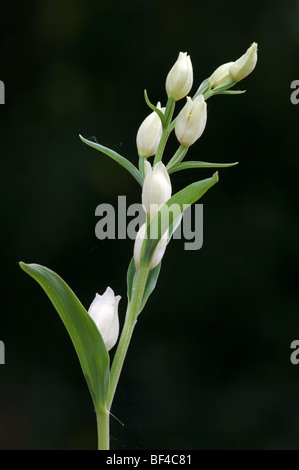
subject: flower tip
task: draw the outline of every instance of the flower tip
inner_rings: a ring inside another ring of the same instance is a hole
[[[249,75],[254,69],[256,65],[257,61],[257,44],[255,41],[240,58],[233,63],[229,70],[231,76],[235,82],[239,82]]]

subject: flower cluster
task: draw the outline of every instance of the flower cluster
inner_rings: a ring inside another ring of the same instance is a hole
[[[140,228],[136,237],[133,256],[136,271],[140,268],[143,257],[143,251],[147,237],[147,228],[161,207],[170,200],[172,193],[172,186],[169,174],[173,171],[178,171],[179,165],[189,149],[202,135],[205,129],[207,121],[207,99],[211,96],[221,93],[241,93],[237,91],[228,91],[233,85],[248,76],[255,67],[257,60],[257,44],[253,43],[246,53],[236,61],[226,63],[217,68],[211,76],[203,82],[193,97],[189,96],[193,83],[193,69],[190,57],[187,53],[180,52],[177,60],[167,75],[165,86],[168,99],[166,107],[161,107],[160,101],[155,108],[146,97],[147,103],[152,111],[145,119],[139,127],[136,138],[136,142],[139,159],[139,168],[138,177],[142,182],[142,203],[146,216],[146,222]],[[118,304],[121,297],[115,296],[112,289],[108,287],[102,296],[97,294],[88,312],[96,324],[109,351],[116,343],[119,335]],[[168,228],[157,242],[149,264],[150,271],[159,265],[164,255],[168,241]],[[166,166],[162,161],[162,156],[167,139],[173,129],[180,146],[177,152]],[[186,97],[186,102],[174,120],[172,120],[173,113],[176,102]],[[127,164],[127,169],[136,176],[131,164]],[[155,156],[152,165],[147,159]],[[103,147],[104,151],[109,155],[109,150]],[[190,169],[197,162],[191,162]],[[122,164],[125,159],[122,157]]]

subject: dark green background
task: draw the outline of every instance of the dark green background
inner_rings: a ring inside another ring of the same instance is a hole
[[[294,0],[232,2],[184,0],[112,1],[78,0],[24,1],[2,0],[0,20],[0,78],[6,84],[6,104],[1,106],[1,289],[0,338],[6,346],[6,364],[0,367],[0,449],[96,449],[96,423],[91,401],[75,352],[60,319],[40,287],[17,266],[20,260],[46,265],[63,277],[86,306],[109,285],[121,296],[120,317],[122,323],[126,305],[126,272],[133,248],[132,240],[97,240],[94,234],[96,205],[104,202],[116,205],[118,195],[127,195],[128,203],[140,202],[140,188],[125,170],[106,157],[82,144],[77,135],[92,136],[137,163],[135,140],[138,127],[148,113],[142,94],[145,87],[152,101],[165,103],[165,78],[180,51],[188,51],[192,58],[195,80],[194,89],[221,64],[239,58],[254,40],[259,43],[259,59],[255,72],[238,86],[247,90],[246,95],[214,97],[208,103],[208,123],[204,134],[187,155],[191,159],[223,162],[239,160],[239,166],[220,171],[220,182],[204,196],[204,245],[200,251],[184,251],[182,240],[172,242],[165,255],[158,285],[137,325],[112,411],[124,425],[111,418],[111,447],[117,449],[299,449],[299,368],[290,363],[290,343],[299,338],[298,283],[298,233],[297,176],[299,157],[297,149],[299,106],[290,104],[291,82],[299,78],[299,2]],[[174,192],[194,181],[211,175],[213,170],[189,170],[172,176]],[[176,141],[170,141],[169,158]]]

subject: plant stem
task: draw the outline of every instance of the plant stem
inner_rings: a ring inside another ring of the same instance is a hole
[[[173,114],[175,107],[175,101],[169,98],[166,105],[165,114],[165,120],[164,122],[162,135],[157,151],[154,161],[154,165],[160,161],[161,161],[166,144],[172,129],[170,129],[170,124]]]
[[[98,450],[109,450],[109,418],[109,412],[106,408],[106,410],[103,410],[96,412],[97,421],[98,443]]]
[[[173,157],[172,158],[169,162],[166,167],[168,171],[172,169],[178,164],[182,161],[186,154],[189,148],[182,145],[180,145],[180,146]]]
[[[110,386],[107,401],[107,408],[110,410],[121,372],[122,368],[130,342],[140,309],[149,272],[149,267],[141,265],[137,272],[132,292],[132,296],[131,300],[128,304],[125,321],[119,343],[116,351],[111,369],[110,378]]]
[[[140,309],[149,272],[149,268],[146,266],[140,266],[136,274],[134,285],[132,291],[132,296],[131,300],[128,304],[125,321],[119,343],[116,351],[111,369],[110,380],[110,384],[107,401],[106,409],[96,410],[98,439],[98,450],[109,450],[109,422],[110,410],[117,386],[122,368],[130,342]]]
[[[142,183],[143,182],[145,175],[145,158],[143,157],[139,157],[139,171],[142,179]]]

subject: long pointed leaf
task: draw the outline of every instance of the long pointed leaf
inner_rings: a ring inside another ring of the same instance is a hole
[[[132,290],[134,281],[135,273],[136,275],[136,270],[135,266],[134,257],[132,257],[132,258],[129,265],[127,273],[127,293],[128,301],[130,301],[132,296]]]
[[[160,262],[155,268],[150,271],[147,280],[141,305],[139,313],[142,311],[149,297],[152,293],[156,286],[160,271],[161,266]]]
[[[168,170],[169,174],[179,171],[187,169],[202,168],[222,168],[234,166],[238,164],[238,162],[228,163],[214,163],[198,161],[187,161],[178,164],[174,167]]]
[[[114,160],[122,166],[135,178],[138,183],[142,186],[143,182],[141,175],[137,168],[128,160],[127,159],[116,152],[98,143],[90,141],[91,140],[86,139],[80,135],[79,134],[80,139],[86,144],[91,147],[105,154]]]
[[[161,262],[160,264],[150,271],[147,279],[143,297],[139,313],[142,311],[149,297],[155,288],[157,282],[161,266]],[[136,271],[135,262],[133,256],[129,265],[127,273],[127,292],[128,300],[130,303],[132,296],[132,290],[134,286],[134,283]]]
[[[151,103],[148,97],[147,91],[145,89],[144,91],[144,95],[146,103],[152,111],[156,112],[160,118],[162,125],[165,123],[165,116],[163,112]]]
[[[26,264],[21,262],[20,267],[34,279],[38,282],[48,296],[61,318],[70,336],[76,351],[96,409],[98,411],[105,407],[106,400],[109,384],[109,356],[105,345],[98,329],[88,313],[70,288],[56,273],[45,267],[35,264]]]

